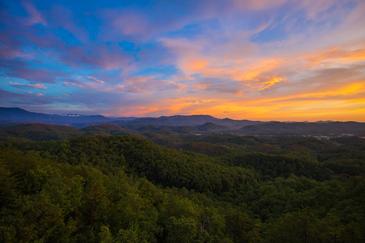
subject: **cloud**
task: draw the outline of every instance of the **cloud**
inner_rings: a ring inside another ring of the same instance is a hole
[[[88,77],[79,76],[72,80],[67,80],[63,82],[63,85],[67,87],[75,87],[83,89],[89,89],[100,90],[100,91],[105,89],[105,81],[97,78],[93,76],[86,76]]]
[[[312,65],[329,64],[342,64],[365,61],[365,48],[354,49],[346,50],[348,49],[343,49],[336,47],[332,47],[321,52],[312,54],[307,57],[307,59]]]
[[[9,85],[17,88],[27,88],[42,89],[46,89],[47,87],[42,83],[25,83],[13,82],[9,82]]]
[[[160,110],[170,110],[171,113],[200,114],[204,111],[205,113],[214,115],[220,117],[228,116],[238,118],[250,117],[252,119],[258,119],[269,120],[273,119],[282,120],[303,120],[303,118],[310,120],[317,120],[327,117],[329,113],[338,120],[352,120],[348,118],[355,117],[357,119],[364,120],[365,116],[363,113],[357,113],[361,110],[364,110],[365,100],[364,83],[359,81],[351,84],[340,86],[328,91],[315,91],[275,98],[258,98],[254,100],[224,99],[203,99],[203,102],[191,102],[195,98],[185,99],[181,98],[162,102]]]
[[[116,86],[116,90],[123,92],[142,94],[149,93],[153,93],[162,92],[170,90],[182,90],[186,87],[183,84],[175,82],[173,78],[166,79],[162,77],[155,75],[149,75],[147,76],[143,76],[129,77],[125,79],[122,83]]]
[[[283,78],[279,76],[276,76],[272,77],[263,83],[263,87],[261,88],[260,89],[260,90],[264,90],[268,89],[277,84],[282,82],[283,80]]]
[[[22,3],[29,16],[27,20],[27,24],[30,25],[38,24],[47,25],[47,21],[45,20],[43,16],[30,1],[22,1]]]
[[[230,83],[235,80],[237,89],[244,86],[259,90],[264,86],[269,87],[268,80],[281,75],[278,69],[285,62],[279,57],[259,58],[255,57],[253,51],[251,44],[242,49],[242,55],[237,55],[237,50],[226,49],[218,44],[213,46],[209,41],[199,39],[195,41],[190,41],[183,39],[164,39],[163,43],[177,55],[177,62],[178,66],[183,73],[191,77],[198,75],[197,78],[191,78],[198,81],[198,87],[204,83],[209,88],[208,81],[201,82],[197,79],[214,80],[226,80]],[[215,51],[205,52],[206,49]],[[276,78],[276,84],[280,80]],[[222,58],[222,53],[224,53],[224,58]],[[232,43],[226,44],[224,45],[229,45]]]
[[[228,79],[206,78],[197,78],[197,80],[192,83],[191,86],[192,93],[207,92],[212,92],[213,94],[222,96],[226,94],[229,95],[243,95],[244,91],[244,89],[241,84],[240,84],[233,80]]]
[[[105,31],[103,38],[107,40],[119,40],[124,38],[128,38],[139,41],[146,41],[159,35],[181,30],[191,23],[208,21],[215,18],[222,19],[230,19],[232,16],[241,15],[246,12],[253,11],[261,11],[270,10],[276,7],[280,6],[286,2],[286,0],[234,0],[216,1],[204,0],[200,1],[186,0],[183,4],[173,1],[169,2],[163,1],[155,1],[149,5],[149,9],[139,9],[133,8],[129,9],[123,8],[104,9],[100,12],[103,19]]]
[[[233,2],[233,6],[239,8],[239,9],[250,10],[263,10],[270,9],[274,7],[278,7],[288,1],[286,0],[242,0],[234,0]]]
[[[45,68],[39,69],[41,68],[33,68],[29,67],[27,62],[18,60],[1,60],[0,58],[0,62],[3,71],[6,76],[11,77],[20,78],[25,80],[34,82],[51,83],[55,82],[58,78],[62,78],[65,74],[64,72],[56,70],[50,70]]]
[[[42,95],[37,95],[40,93],[31,93],[33,92],[27,93],[17,93],[8,91],[1,89],[0,90],[0,101],[2,105],[2,106],[6,106],[10,107],[19,106],[26,108],[27,107],[38,108],[38,106],[50,103],[50,99]]]
[[[141,14],[137,12],[124,11],[117,13],[113,12],[109,12],[109,16],[107,17],[111,18],[111,24],[114,30],[119,32],[124,35],[129,36],[133,36],[145,34],[150,33],[151,29],[152,31],[151,25],[144,15]]]
[[[319,15],[328,10],[332,8],[336,7],[342,3],[349,3],[354,1],[348,1],[328,0],[306,0],[304,1],[296,1],[296,5],[300,8],[305,10],[307,18],[311,19],[315,19],[319,17]]]
[[[131,59],[120,47],[116,46],[97,45],[91,46],[85,45],[81,47],[73,47],[67,48],[64,52],[60,53],[60,58],[64,63],[76,67],[81,66],[88,66],[106,69],[108,70],[117,69],[123,69],[127,67],[131,61]]]
[[[80,41],[84,42],[85,43],[87,42],[89,38],[88,34],[84,28],[79,25],[76,24],[76,19],[74,15],[70,9],[60,5],[59,5],[52,7],[47,16],[48,16],[49,21],[53,28],[62,28],[70,33]]]

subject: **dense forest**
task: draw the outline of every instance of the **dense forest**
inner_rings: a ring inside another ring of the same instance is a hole
[[[77,129],[71,127],[43,125],[18,126],[0,128],[0,242],[126,242],[130,243],[153,242],[308,242],[365,242],[365,139],[351,136],[326,138],[299,136],[239,136],[228,134],[212,134],[196,135],[148,129],[137,133],[106,126]]]

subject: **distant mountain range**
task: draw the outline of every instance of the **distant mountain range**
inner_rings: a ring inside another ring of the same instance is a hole
[[[150,126],[171,126],[175,127],[186,126],[199,126],[208,123],[221,126],[240,128],[244,126],[257,124],[260,123],[256,121],[240,120],[234,120],[226,118],[224,119],[220,119],[207,115],[194,115],[184,116],[180,115],[172,116],[163,116],[155,118],[151,117],[134,118],[130,117],[119,117],[115,118],[111,117],[107,117],[100,115],[78,115],[74,114],[70,115],[61,115],[38,113],[32,112],[19,108],[8,108],[0,107],[0,124],[13,123],[39,123],[63,125],[78,126],[87,126],[93,124],[111,123],[131,126],[135,127]]]
[[[0,108],[0,124],[4,125],[15,124],[29,124],[33,123],[53,125],[64,125],[82,129],[83,132],[111,133],[126,132],[156,132],[193,134],[197,135],[211,133],[232,133],[240,135],[267,136],[281,135],[320,136],[349,136],[353,135],[363,137],[365,136],[365,123],[361,122],[336,122],[332,121],[320,122],[267,122],[244,120],[235,120],[227,118],[221,119],[206,115],[189,115],[185,116],[181,115],[172,116],[150,117],[135,118],[131,117],[107,117],[100,115],[62,115],[38,113],[32,112],[19,108]]]
[[[83,116],[85,115],[61,115],[49,114],[30,112],[20,108],[0,108],[0,123],[43,123],[47,124],[70,125],[77,125],[95,123],[99,123],[108,122],[109,118],[99,115]]]
[[[226,118],[220,119],[207,115],[185,115],[187,116],[179,115],[173,116],[163,116],[155,118],[135,118],[132,123],[135,127],[146,126],[167,126],[172,127],[195,126],[200,126],[206,124],[210,124],[227,127],[232,128],[240,128],[244,126],[251,125],[259,124],[260,122],[256,121],[242,120],[234,120]],[[130,123],[131,121],[122,120],[122,123]]]

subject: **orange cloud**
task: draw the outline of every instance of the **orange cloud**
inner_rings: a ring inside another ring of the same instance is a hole
[[[312,54],[306,59],[313,65],[316,65],[321,63],[325,63],[332,62],[337,64],[342,63],[349,63],[365,61],[365,49],[345,50],[335,47],[323,51],[323,52]]]
[[[263,87],[259,90],[264,90],[269,88],[283,81],[283,77],[279,76],[275,76],[273,77],[272,77],[268,80],[263,83]]]
[[[180,114],[209,114],[218,117],[230,117],[238,119],[279,120],[318,120],[322,119],[349,120],[361,120],[365,121],[365,82],[363,80],[335,87],[328,87],[330,90],[309,91],[291,95],[269,98],[252,98],[244,97],[240,98],[198,97],[184,97],[164,99],[152,104],[148,107],[141,107],[133,108],[134,113],[140,115],[151,115],[163,113],[167,115]]]
[[[277,59],[263,59],[257,63],[251,64],[249,67],[242,70],[238,70],[233,74],[232,78],[236,80],[242,80],[240,81],[247,80],[252,80],[257,78],[263,74],[273,70],[279,66],[281,62],[281,60]]]
[[[193,59],[191,60],[185,60],[181,65],[182,69],[186,72],[193,73],[204,70],[207,66],[208,65],[208,61],[203,59]]]

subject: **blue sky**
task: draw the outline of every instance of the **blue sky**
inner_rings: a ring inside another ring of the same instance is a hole
[[[204,114],[242,119],[279,120],[365,120],[365,2],[360,0],[247,0],[157,1],[77,1],[18,1],[2,0],[0,14],[0,105],[21,107],[34,111],[54,113],[70,113],[101,114],[117,116],[152,116],[182,114]]]

